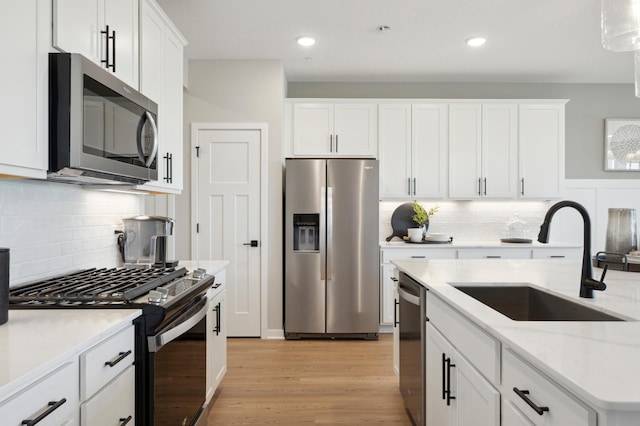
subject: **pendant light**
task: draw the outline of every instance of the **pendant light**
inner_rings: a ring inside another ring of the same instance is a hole
[[[640,49],[640,0],[601,0],[601,30],[602,46],[607,50],[617,52],[622,52]]]

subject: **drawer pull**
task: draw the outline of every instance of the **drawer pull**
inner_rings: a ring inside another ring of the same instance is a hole
[[[537,414],[541,415],[545,412],[549,412],[549,407],[543,406],[542,407],[537,405],[527,396],[530,392],[527,390],[520,390],[516,387],[513,388],[513,389],[515,393],[529,405]]]
[[[129,415],[129,416],[125,418],[119,418],[120,426],[124,426],[129,423],[132,419],[132,415]]]
[[[487,255],[486,258],[489,259],[499,259],[502,257],[499,255]]]
[[[563,255],[551,255],[550,258],[565,258],[565,256]]]
[[[21,422],[22,425],[31,426],[35,425],[46,418],[48,416],[61,406],[66,402],[66,398],[63,398],[58,401],[52,401],[47,404],[49,408],[34,419],[28,419]]]
[[[423,259],[427,257],[423,255],[421,256],[414,255],[416,256],[411,256],[411,258],[416,258],[416,259],[418,258]]]
[[[106,361],[104,365],[106,366],[113,367],[116,365],[133,352],[129,349],[128,351],[119,353],[117,358],[112,361]]]

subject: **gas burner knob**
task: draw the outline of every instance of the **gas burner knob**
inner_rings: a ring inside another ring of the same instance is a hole
[[[149,303],[155,304],[159,304],[161,302],[162,298],[162,293],[158,291],[154,290],[150,290],[148,294],[148,299]]]
[[[150,303],[154,303],[158,304],[167,299],[169,291],[167,288],[156,288],[158,289],[149,291],[148,295],[148,299]]]
[[[192,275],[194,279],[199,279],[203,278],[206,274],[206,270],[201,268],[197,268],[199,269],[194,270]]]

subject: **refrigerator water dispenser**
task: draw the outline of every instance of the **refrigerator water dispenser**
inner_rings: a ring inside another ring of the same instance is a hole
[[[297,214],[293,213],[293,238],[294,236],[293,247],[293,251],[312,252],[319,252],[319,214]]]

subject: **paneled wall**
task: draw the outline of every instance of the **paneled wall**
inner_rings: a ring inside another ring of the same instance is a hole
[[[122,219],[144,213],[143,197],[139,195],[84,190],[80,186],[27,180],[0,179],[0,247],[10,247],[10,286],[75,270],[92,267],[113,267],[121,264],[114,231],[122,228]]]

